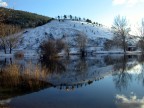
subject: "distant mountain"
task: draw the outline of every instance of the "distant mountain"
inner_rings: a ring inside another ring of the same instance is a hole
[[[10,9],[6,8],[0,7],[0,22],[5,24],[12,25],[17,25],[21,27],[21,28],[25,28],[34,27],[40,26],[47,23],[53,19],[53,18],[48,17],[40,15],[33,13],[23,11]]]

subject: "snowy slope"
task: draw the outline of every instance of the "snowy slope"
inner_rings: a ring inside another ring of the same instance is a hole
[[[57,20],[56,20],[51,21],[51,22],[39,27],[27,30],[24,32],[23,32],[21,37],[20,38],[19,44],[17,48],[23,50],[23,49],[30,50],[34,50],[38,48],[40,44],[40,43],[49,38],[60,39],[64,37],[65,37],[65,41],[66,41],[72,46],[74,46],[76,43],[76,36],[81,33],[86,35],[88,40],[88,45],[91,46],[95,46],[97,45],[102,46],[104,41],[107,39],[111,39],[112,38],[112,34],[110,30],[107,28],[102,27],[98,27],[94,25],[90,24],[88,24],[85,22],[76,21],[66,20],[64,22],[60,22]],[[52,33],[52,37],[48,37],[50,33],[51,35]]]

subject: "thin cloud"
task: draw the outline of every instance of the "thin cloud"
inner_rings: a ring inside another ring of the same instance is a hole
[[[122,5],[133,6],[140,3],[144,3],[144,0],[112,0],[113,5]]]
[[[113,0],[113,5],[120,5],[125,4],[126,0]]]
[[[9,5],[7,3],[1,0],[0,1],[0,7],[7,7]]]

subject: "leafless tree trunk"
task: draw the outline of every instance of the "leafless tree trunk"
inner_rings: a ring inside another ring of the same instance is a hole
[[[123,17],[117,16],[116,18],[115,16],[114,22],[112,28],[114,34],[114,38],[116,45],[117,43],[119,47],[120,45],[123,49],[124,53],[126,53],[127,45],[127,36],[128,36],[130,31],[130,27],[128,26],[128,22],[125,17]]]
[[[18,39],[15,37],[11,37],[6,40],[7,41],[7,45],[9,49],[9,53],[11,54],[13,49],[14,47],[15,49]]]
[[[2,38],[1,37],[0,44],[0,45],[6,55],[6,52],[7,54],[6,49],[7,49],[6,40]]]
[[[7,37],[7,45],[9,49],[9,52],[11,55],[13,48],[15,48],[18,41],[18,37],[14,34],[20,31],[20,27],[16,26],[9,26],[10,28],[9,29],[9,33],[8,34],[12,36]]]
[[[138,34],[140,38],[139,43],[138,41],[138,46],[139,46],[143,54],[144,52],[144,18],[141,23],[141,25],[139,29],[138,30],[139,33]]]
[[[64,40],[65,38],[65,52],[68,58],[70,54],[70,44],[68,39],[68,35],[67,34],[63,35],[65,36]]]
[[[70,53],[70,48],[68,44],[69,43],[65,43],[65,51],[67,56],[69,57]]]
[[[86,51],[87,37],[86,38],[85,34],[81,34],[83,33],[79,34],[78,34],[77,38],[77,42],[78,46],[80,49],[81,56],[84,57],[86,55]]]

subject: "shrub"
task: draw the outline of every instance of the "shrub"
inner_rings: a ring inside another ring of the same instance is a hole
[[[56,40],[49,40],[42,42],[42,44],[40,46],[41,59],[47,59],[48,60],[54,58],[58,56],[58,52],[59,54],[62,50],[63,49],[65,48],[65,44],[62,40],[58,39]]]
[[[114,41],[112,40],[107,40],[104,44],[104,49],[106,50],[110,50],[114,45]]]
[[[21,51],[19,51],[14,54],[15,58],[20,59],[24,57],[24,53]]]

